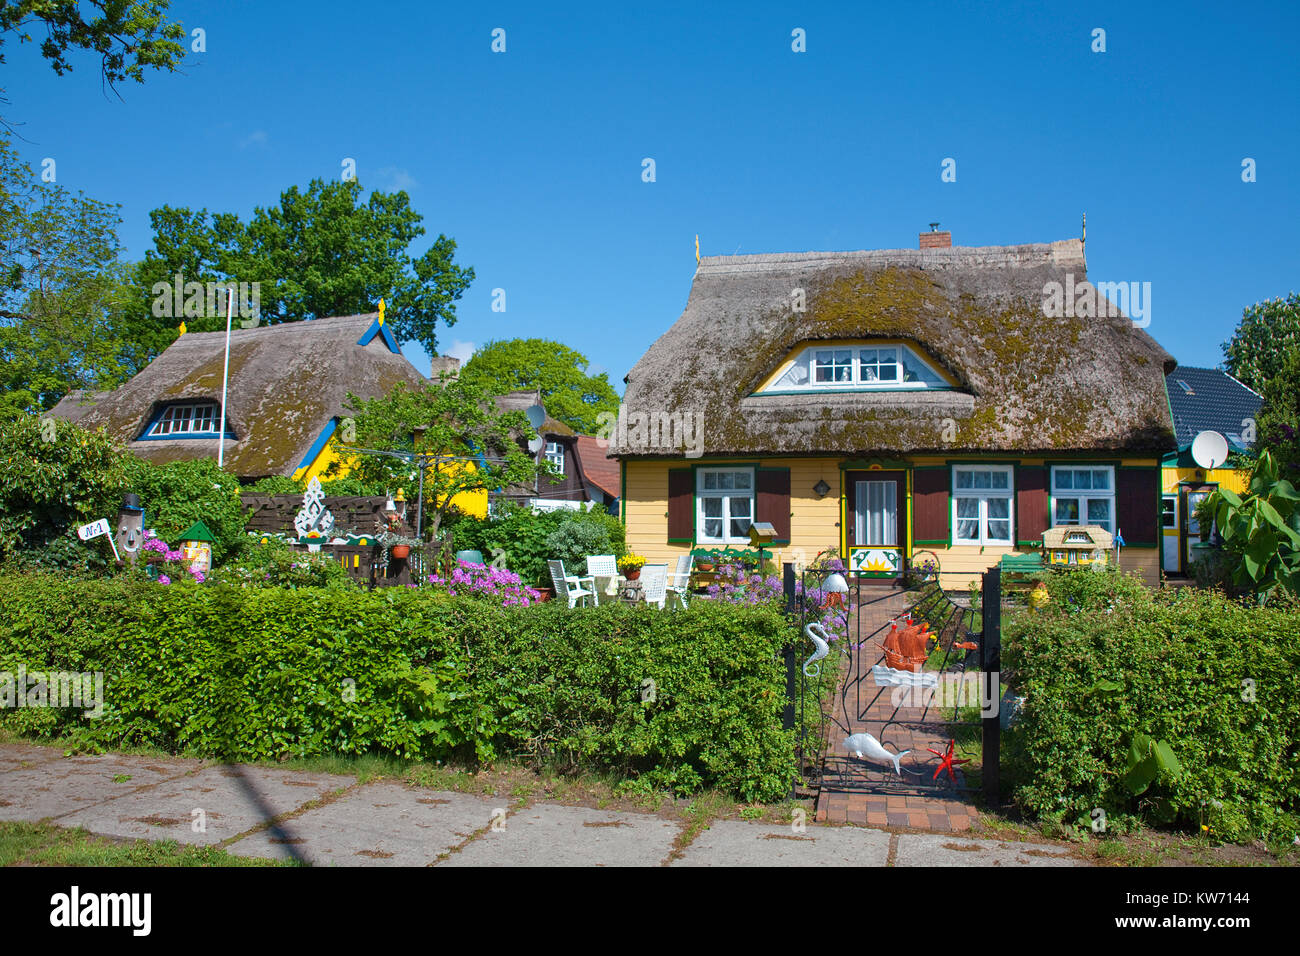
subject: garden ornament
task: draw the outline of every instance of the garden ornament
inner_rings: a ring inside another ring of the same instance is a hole
[[[820,664],[817,664],[813,670],[809,670],[810,665],[826,657],[829,653],[828,636],[823,626],[816,622],[811,622],[804,628],[804,633],[815,646],[815,651],[807,660],[803,666],[804,676],[815,677],[820,675]]]
[[[848,752],[855,754],[858,758],[877,763],[893,764],[895,773],[901,776],[901,769],[899,763],[899,759],[912,751],[905,751],[895,754],[886,750],[875,737],[868,733],[857,733],[848,737],[843,741],[843,745]]]
[[[116,548],[126,561],[134,564],[144,540],[144,512],[138,495],[131,493],[125,495],[119,510],[115,540]]]
[[[934,772],[932,779],[937,779],[940,773],[946,770],[951,781],[955,781],[955,774],[953,765],[970,762],[969,758],[954,759],[955,740],[950,739],[944,754],[931,748],[925,748],[931,753],[941,758],[941,762]]]
[[[1036,612],[1040,612],[1046,607],[1050,600],[1050,596],[1045,581],[1039,581],[1029,595],[1028,600],[1031,609]]]
[[[845,596],[849,590],[847,583],[843,575],[838,573],[833,573],[827,577],[824,583],[825,599],[821,607],[824,610],[832,606],[836,606],[842,609],[845,603]]]

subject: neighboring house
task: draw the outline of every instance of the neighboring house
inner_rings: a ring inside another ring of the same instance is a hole
[[[1192,513],[1200,501],[1220,485],[1240,494],[1247,491],[1250,473],[1229,468],[1201,469],[1192,458],[1191,445],[1198,434],[1207,430],[1219,432],[1227,439],[1230,451],[1249,452],[1254,444],[1255,423],[1263,397],[1223,370],[1178,366],[1167,376],[1166,387],[1178,449],[1162,458],[1162,567],[1169,574],[1186,573],[1190,562],[1190,546],[1200,537],[1198,523]]]
[[[114,391],[89,394],[77,391],[64,398],[50,413],[92,428],[103,428],[135,454],[159,463],[196,458],[217,458],[218,431],[223,434],[225,467],[242,479],[251,480],[273,475],[307,479],[321,474],[337,456],[331,440],[345,412],[348,391],[364,399],[387,394],[399,381],[418,389],[428,382],[402,355],[394,338],[375,313],[286,323],[231,331],[227,396],[223,423],[221,409],[226,332],[184,333],[141,372]],[[455,358],[436,357],[433,368],[454,370],[459,364]]]
[[[618,465],[606,457],[598,439],[576,434],[570,427],[547,415],[538,390],[523,390],[509,393],[496,399],[501,410],[525,411],[539,436],[533,446],[538,465],[550,464],[560,475],[557,481],[541,474],[530,486],[514,486],[493,494],[493,502],[506,501],[529,506],[538,511],[584,508],[594,504],[609,509],[616,509],[618,494]],[[521,440],[520,445],[527,450],[528,443]]]
[[[1045,300],[1053,282],[1075,294],[1087,280],[1081,240],[1005,247],[952,248],[949,233],[922,233],[921,249],[706,257],[699,262],[685,311],[633,367],[610,451],[621,460],[628,548],[655,561],[747,545],[751,521],[774,525],[776,560],[808,564],[824,549],[838,549],[863,576],[891,581],[923,550],[939,556],[944,587],[962,588],[1006,554],[1034,549],[1050,526],[1094,522],[1125,537],[1122,564],[1154,584],[1159,577],[1160,460],[1174,445],[1163,379],[1176,363],[1148,334],[1122,315],[1097,317],[1084,298],[1048,316]]]

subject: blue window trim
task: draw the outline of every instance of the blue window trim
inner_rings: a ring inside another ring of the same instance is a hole
[[[307,452],[295,471],[305,468],[311,465],[323,449],[338,427],[339,418],[335,417],[330,419],[317,439]]]
[[[366,346],[377,334],[381,335],[385,343],[392,353],[401,354],[397,343],[386,324],[381,326],[377,318],[357,342],[358,346]]]
[[[163,404],[148,421],[135,441],[207,440],[219,437],[216,432],[190,432],[174,433],[166,435],[150,435],[149,433],[161,418],[168,408],[181,405],[207,404],[204,400],[196,400],[174,401]],[[222,439],[238,440],[228,422],[226,430],[222,435]],[[212,404],[220,408],[220,402],[212,402]]]

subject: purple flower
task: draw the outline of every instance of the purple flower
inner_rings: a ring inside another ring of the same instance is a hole
[[[164,585],[168,585],[171,583],[171,579],[165,574],[160,574],[158,578],[158,583]]]

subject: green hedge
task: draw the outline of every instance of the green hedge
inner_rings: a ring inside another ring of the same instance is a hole
[[[1300,699],[1295,680],[1300,668],[1300,616],[1294,609],[1249,607],[1214,592],[1181,589],[1152,592],[1118,574],[1078,572],[1047,578],[1054,600],[1045,614],[1019,613],[1005,624],[1003,672],[1014,694],[1026,696],[1023,715],[1007,739],[1017,802],[1034,817],[1088,829],[1096,807],[1104,811],[1112,828],[1130,826],[1139,819],[1180,826],[1233,840],[1266,839],[1288,843],[1300,828]],[[1140,734],[1168,744],[1182,769],[1177,774],[1163,771],[1149,789],[1137,796],[1124,784],[1131,744]]]
[[[794,761],[791,734],[780,729],[785,677],[777,653],[789,630],[777,610],[698,602],[686,613],[614,605],[573,611],[556,603],[521,610],[401,588],[359,593],[321,589],[246,589],[179,582],[167,587],[122,580],[71,582],[47,575],[0,576],[0,670],[105,671],[105,708],[99,720],[71,710],[0,710],[0,719],[26,734],[71,736],[106,747],[149,743],[169,750],[235,759],[379,752],[412,759],[523,757],[578,768],[617,771],[642,786],[683,792],[714,786],[747,800],[776,800],[789,793]]]

